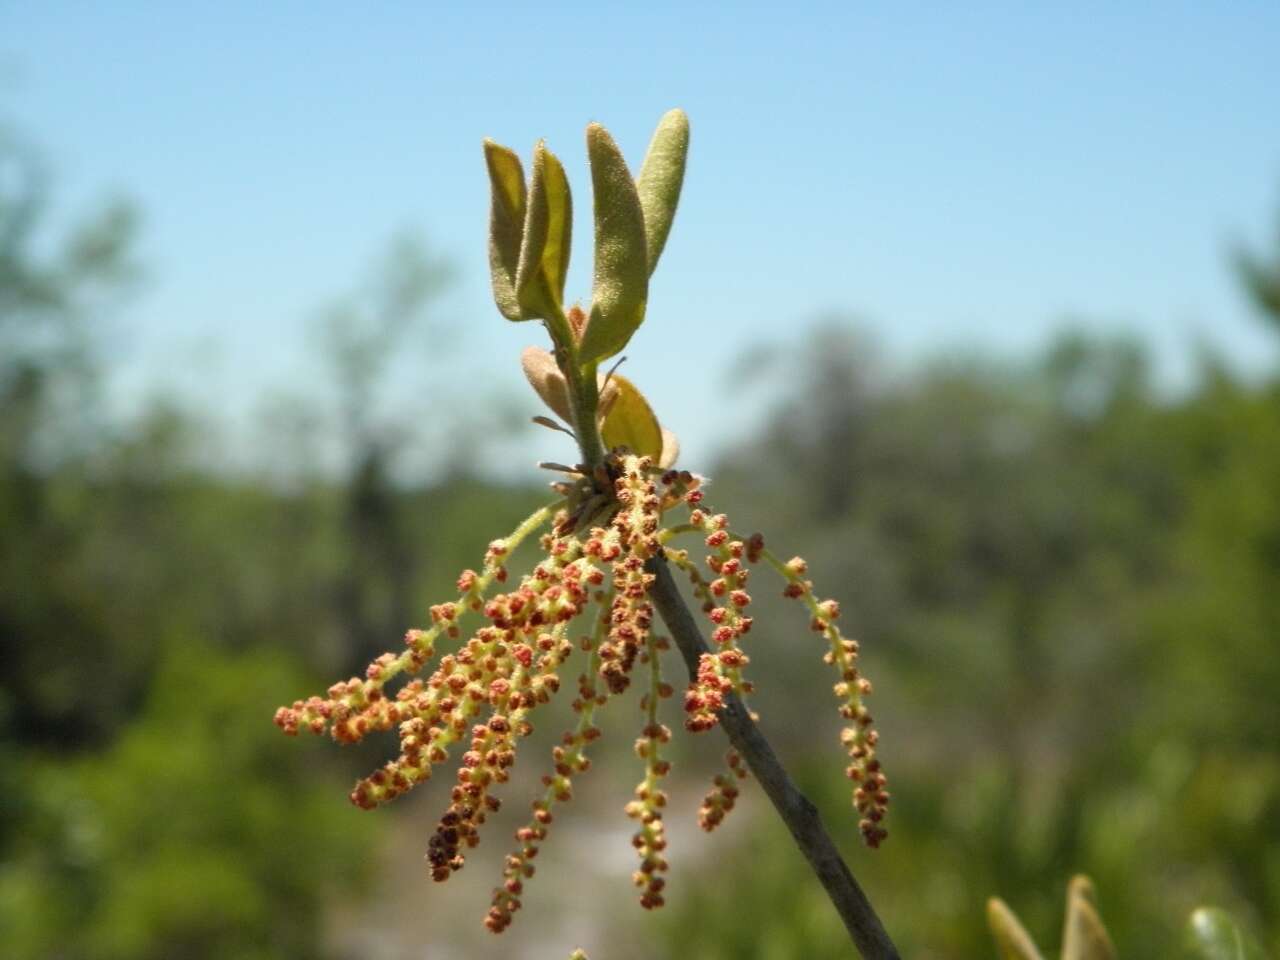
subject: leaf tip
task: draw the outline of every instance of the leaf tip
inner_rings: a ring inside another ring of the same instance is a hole
[[[610,133],[602,124],[593,121],[586,127],[586,134],[589,150],[603,147],[607,147],[617,150],[616,142]]]
[[[664,113],[659,122],[660,124],[669,123],[676,124],[688,129],[689,123],[687,112],[679,107],[675,107]]]

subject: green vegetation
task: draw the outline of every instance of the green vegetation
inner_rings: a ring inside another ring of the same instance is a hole
[[[1061,960],[1115,960],[1117,953],[1098,910],[1097,892],[1089,878],[1078,874],[1069,883],[1060,950]],[[1200,907],[1191,913],[1182,935],[1182,945],[1187,960],[1266,960],[1262,950],[1228,913],[1218,908]],[[1003,900],[993,897],[987,904],[987,918],[1001,960],[1042,960],[1042,954],[1015,914]]]
[[[1279,659],[1280,583],[1280,381],[1245,382],[1207,358],[1197,387],[1171,402],[1156,398],[1138,345],[1066,336],[1037,363],[1018,371],[946,362],[894,383],[881,382],[865,348],[833,328],[783,367],[808,370],[810,386],[786,400],[758,440],[715,471],[722,503],[770,502],[775,523],[799,536],[813,560],[835,569],[855,635],[863,637],[896,784],[893,838],[862,870],[875,878],[883,914],[908,957],[929,948],[950,956],[983,956],[991,950],[979,906],[985,893],[1013,895],[1038,942],[1051,942],[1060,915],[1053,889],[1073,869],[1096,878],[1112,935],[1124,957],[1169,957],[1177,943],[1177,919],[1205,901],[1224,904],[1274,944],[1280,941],[1280,752]],[[708,884],[677,903],[669,939],[698,957],[755,955],[758,943],[779,944],[769,955],[843,956],[838,925],[821,910],[785,837],[767,833],[724,855],[738,880],[731,888]],[[792,632],[762,617],[753,655],[762,672],[795,673],[784,649]],[[792,718],[804,710],[806,677],[795,676],[792,696],[762,703],[765,717]],[[744,914],[760,919],[734,950],[719,935]],[[815,767],[807,782],[817,802],[837,795]],[[789,748],[801,753],[813,728],[803,725]]]

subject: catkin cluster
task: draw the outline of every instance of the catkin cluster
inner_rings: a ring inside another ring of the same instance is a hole
[[[748,582],[752,567],[763,559],[784,578],[784,594],[805,604],[812,629],[826,640],[826,660],[837,671],[837,708],[848,723],[842,736],[863,836],[871,847],[881,842],[888,792],[876,753],[877,735],[862,699],[871,689],[856,667],[858,644],[840,634],[836,601],[815,598],[804,560],[778,561],[759,538],[735,535],[727,517],[704,507],[700,478],[618,450],[608,456],[603,470],[581,470],[578,487],[558,485],[569,493],[563,501],[538,511],[507,537],[489,544],[481,571],[465,571],[458,580],[458,598],[430,608],[431,626],[408,632],[402,652],[383,654],[359,677],[335,684],[326,692],[278,709],[274,720],[287,734],[328,732],[339,743],[354,743],[377,731],[397,731],[399,755],[357,783],[349,796],[358,807],[370,809],[408,792],[457,754],[455,779],[426,851],[429,872],[436,881],[444,881],[463,866],[515,765],[520,741],[532,731],[532,715],[561,691],[563,670],[578,662],[571,708],[577,718],[556,745],[527,823],[518,829],[484,922],[495,933],[509,927],[559,806],[571,800],[574,779],[590,767],[587,750],[600,735],[597,712],[636,686],[643,721],[635,746],[644,774],[624,812],[638,825],[632,840],[640,861],[633,877],[645,908],[664,904],[667,795],[660,785],[671,769],[663,754],[672,732],[659,718],[659,703],[674,693],[661,671],[668,640],[654,631],[653,564],[671,561],[688,575],[709,623],[711,643],[683,697],[686,728],[697,733],[715,726],[728,697],[752,693],[744,642],[752,627]],[[697,815],[703,829],[713,830],[732,808],[748,769],[733,750]],[[508,564],[519,546],[533,538],[539,544],[536,559],[510,590]],[[707,552],[701,564],[672,541],[685,534],[700,536]],[[444,643],[450,646],[427,677],[420,676]],[[388,685],[402,675],[409,678],[392,693]]]

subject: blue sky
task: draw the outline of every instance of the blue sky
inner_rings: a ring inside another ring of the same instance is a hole
[[[637,164],[656,118],[675,104],[688,110],[694,133],[684,201],[652,290],[648,321],[628,351],[628,374],[650,393],[696,465],[713,452],[718,426],[705,416],[726,388],[722,372],[740,349],[763,340],[793,341],[824,311],[854,312],[900,361],[974,348],[1012,357],[1041,345],[1067,316],[1148,339],[1175,380],[1193,343],[1207,339],[1249,370],[1275,362],[1275,347],[1252,317],[1226,264],[1232,242],[1268,243],[1280,199],[1280,4],[807,4],[398,4],[24,4],[0,1],[0,113],[48,153],[57,179],[60,214],[69,215],[114,192],[134,197],[146,216],[142,253],[151,275],[142,295],[118,320],[116,395],[125,406],[163,388],[220,408],[232,422],[251,418],[263,394],[314,377],[307,329],[317,307],[356,283],[396,229],[416,227],[456,263],[459,279],[437,312],[450,344],[422,348],[397,369],[396,382],[427,408],[452,410],[503,390],[523,397],[517,355],[540,331],[500,319],[489,298],[485,249],[488,190],[479,144],[487,135],[527,153],[540,135],[564,160],[577,194],[576,253],[569,288],[587,298],[590,273],[589,182],[581,137],[587,121],[601,120]]]

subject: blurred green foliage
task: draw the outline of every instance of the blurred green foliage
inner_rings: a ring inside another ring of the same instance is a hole
[[[391,480],[393,424],[380,419],[372,402],[377,372],[447,275],[442,262],[402,238],[367,288],[336,304],[321,317],[325,348],[330,349],[344,464],[336,477],[312,464],[292,464],[286,480],[216,471],[190,454],[206,431],[198,417],[160,401],[132,423],[103,416],[101,373],[113,313],[140,276],[133,257],[136,218],[126,204],[114,204],[63,239],[49,235],[41,158],[13,137],[0,139],[0,641],[0,953],[7,957],[125,958],[322,956],[327,951],[326,906],[351,894],[377,865],[381,823],[344,802],[354,768],[371,760],[286,741],[269,721],[276,705],[322,686],[320,677],[362,669],[371,648],[393,646],[427,597],[449,592],[459,568],[481,556],[491,522],[526,513],[531,495],[467,481],[425,490],[401,490]]]
[[[764,532],[775,551],[808,557],[820,592],[839,597],[862,648],[895,799],[885,849],[869,854],[857,845],[819,650],[785,605],[761,602],[751,651],[765,729],[818,803],[907,957],[991,956],[982,907],[989,894],[1005,896],[1039,942],[1056,942],[1061,878],[1087,871],[1122,957],[1175,956],[1178,920],[1203,901],[1224,905],[1277,953],[1280,941],[1280,376],[1247,380],[1206,354],[1195,386],[1170,399],[1153,386],[1141,345],[1068,334],[1032,362],[999,366],[972,357],[895,375],[847,325],[832,325],[778,360],[788,382],[758,435],[712,468],[711,502]],[[370,758],[285,741],[270,723],[271,709],[395,646],[400,633],[542,495],[475,479],[462,462],[432,487],[393,483],[397,432],[367,413],[379,366],[446,274],[441,263],[402,243],[366,300],[345,302],[325,317],[346,456],[338,474],[298,468],[286,482],[210,469],[188,455],[202,424],[163,404],[130,424],[104,420],[97,383],[111,314],[136,281],[133,213],[117,204],[59,243],[43,235],[41,166],[12,138],[0,138],[0,161],[18,172],[0,179],[0,912],[6,957],[319,957],[333,898],[352,899],[362,870],[378,868],[380,818],[357,813],[342,800],[353,770],[371,768]],[[764,812],[739,848],[718,847],[704,882],[672,886],[651,956],[848,957],[845,933],[780,825]],[[1277,269],[1267,257],[1245,257],[1247,286],[1274,321]]]
[[[1216,907],[1199,907],[1190,914],[1182,930],[1180,955],[1189,960],[1266,960],[1266,956],[1257,943],[1228,912]],[[1068,885],[1060,952],[1061,960],[1115,960],[1117,952],[1098,910],[1097,891],[1088,876],[1075,875]],[[1044,956],[1009,906],[1002,899],[993,897],[987,902],[987,920],[1001,960],[1040,960]]]
[[[282,689],[307,682],[285,656],[264,652],[231,655],[181,636],[162,655],[144,706],[106,749],[73,757],[26,754],[15,822],[21,829],[7,844],[8,869],[0,876],[0,921],[6,931],[6,955],[16,957],[62,956],[115,958],[315,956],[324,930],[319,921],[321,901],[337,869],[345,885],[358,883],[371,867],[373,821],[335,800],[333,777],[316,777],[317,743],[302,751],[278,737],[263,737],[260,726]]]
[[[774,549],[803,551],[824,589],[840,596],[863,647],[894,794],[889,841],[877,854],[856,853],[856,866],[907,956],[990,956],[981,906],[988,893],[1007,895],[1038,940],[1051,942],[1060,914],[1055,889],[1062,875],[1081,870],[1096,878],[1103,911],[1123,957],[1169,957],[1177,952],[1177,919],[1205,900],[1222,903],[1280,944],[1280,557],[1280,381],[1246,382],[1207,356],[1194,390],[1163,400],[1148,379],[1139,345],[1068,335],[1024,370],[953,360],[900,379],[886,380],[865,345],[833,326],[784,369],[805,372],[762,437],[717,471],[716,502],[738,517],[767,502]],[[841,930],[783,832],[763,821],[746,850],[724,852],[735,883],[672,894],[668,934],[687,956],[844,956]],[[804,634],[762,612],[752,654],[757,675],[788,679],[760,686],[767,732],[789,733],[788,754],[812,757],[811,727],[797,723],[816,677],[793,655]],[[850,852],[857,849],[834,770],[835,748],[805,778]]]

